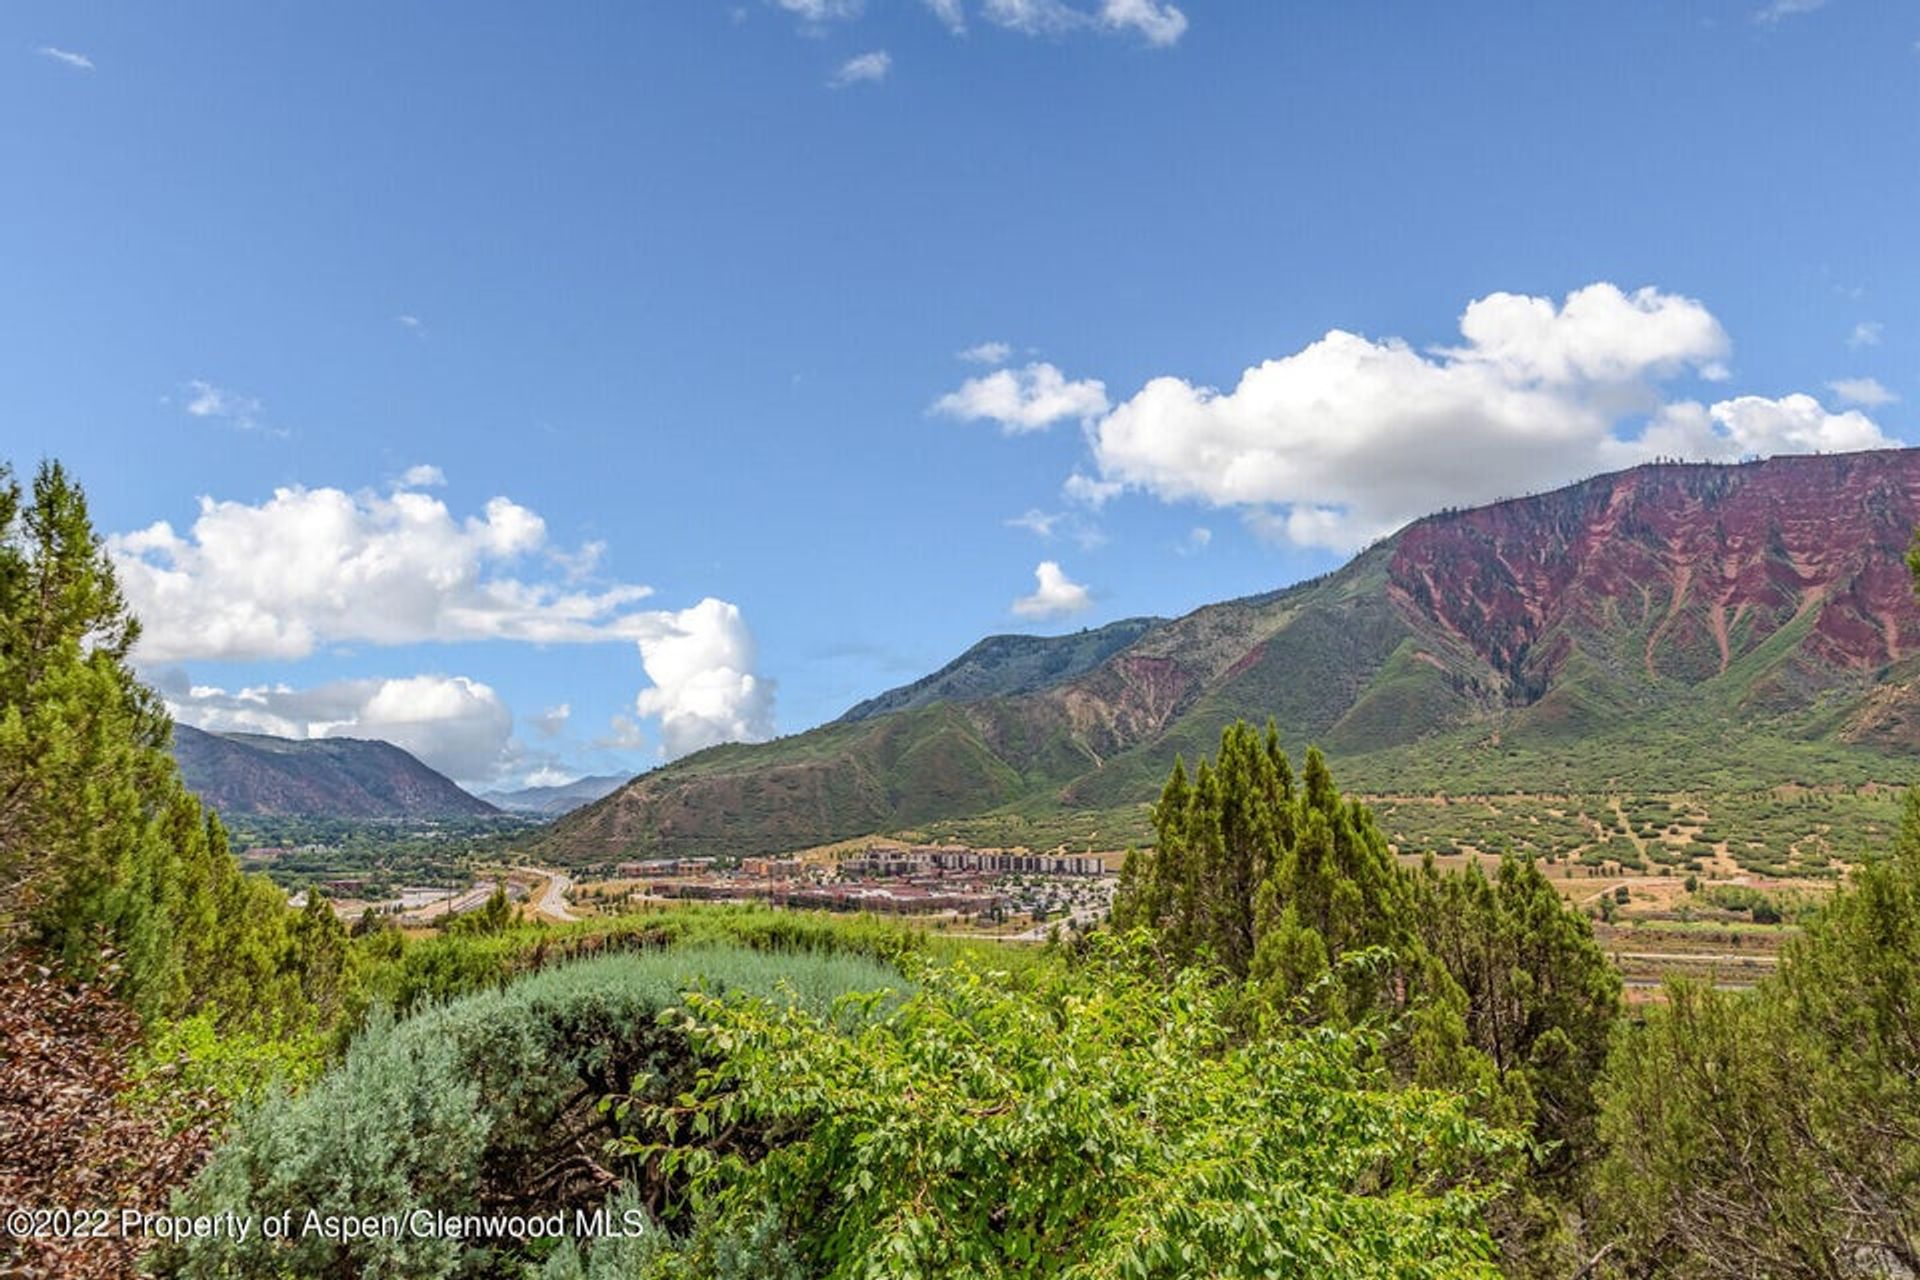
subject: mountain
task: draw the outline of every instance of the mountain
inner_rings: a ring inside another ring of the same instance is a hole
[[[480,798],[505,811],[549,817],[555,817],[604,797],[628,781],[632,775],[624,774],[589,776],[561,785],[526,788],[512,791],[486,791],[478,793]]]
[[[993,696],[1005,696],[1046,688],[1084,674],[1166,621],[1159,618],[1131,618],[1060,637],[1003,635],[986,638],[933,674],[857,704],[841,717],[842,722],[864,720],[893,712],[911,710],[941,701],[967,702]]]
[[[1102,659],[1051,682],[994,684],[989,662],[976,679],[925,682],[872,700],[838,722],[767,744],[715,747],[656,770],[555,824],[543,841],[549,857],[590,859],[628,852],[762,852],[984,814],[1025,822],[1074,813],[1110,814],[1132,833],[1176,756],[1211,752],[1226,721],[1273,718],[1290,747],[1319,743],[1356,790],[1482,793],[1486,791],[1773,786],[1782,782],[1905,781],[1920,741],[1920,617],[1903,557],[1920,515],[1920,449],[1746,462],[1740,465],[1650,464],[1539,495],[1421,518],[1325,577],[1151,624]]]
[[[172,750],[185,784],[214,809],[231,815],[312,816],[363,819],[438,818],[496,815],[500,810],[467,792],[402,749],[384,741],[343,738],[296,740],[250,733],[211,733],[176,723]]]

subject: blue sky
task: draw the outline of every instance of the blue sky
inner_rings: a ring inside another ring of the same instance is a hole
[[[1160,0],[808,0],[552,5],[93,5],[19,2],[0,11],[0,372],[7,393],[0,457],[64,459],[85,484],[150,626],[143,664],[187,719],[218,726],[393,737],[471,783],[645,768],[705,741],[802,730],[1000,630],[1060,631],[1269,589],[1338,564],[1353,547],[1428,508],[1542,488],[1655,454],[1715,457],[1913,441],[1920,385],[1920,10],[1891,3],[1167,4]]]

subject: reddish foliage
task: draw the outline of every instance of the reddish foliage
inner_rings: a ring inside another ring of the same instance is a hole
[[[171,1118],[137,1111],[123,1101],[129,1057],[139,1038],[139,1025],[134,1013],[100,986],[68,980],[17,948],[0,955],[0,1220],[16,1209],[164,1209],[171,1190],[185,1182],[199,1166],[208,1147],[216,1114],[207,1099],[184,1099]],[[0,1276],[100,1278],[135,1275],[143,1241],[116,1238],[19,1239],[0,1230]]]

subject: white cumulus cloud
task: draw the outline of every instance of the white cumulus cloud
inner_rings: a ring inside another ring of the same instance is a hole
[[[497,779],[513,760],[511,712],[490,686],[461,676],[421,675],[408,677],[349,679],[300,690],[284,684],[245,687],[233,692],[214,686],[189,686],[171,676],[158,681],[170,711],[178,721],[211,731],[252,732],[297,739],[338,737],[376,739],[396,744],[435,769],[462,783],[484,783]]]
[[[1725,459],[1791,449],[1858,449],[1894,443],[1860,413],[1828,414],[1810,397],[1740,397],[1711,404],[1664,404],[1659,384],[1686,374],[1708,381],[1725,380],[1730,342],[1717,320],[1700,302],[1648,288],[1628,293],[1604,282],[1575,291],[1557,306],[1551,299],[1497,293],[1470,303],[1460,321],[1463,344],[1423,353],[1396,339],[1374,340],[1336,329],[1300,351],[1245,370],[1235,388],[1223,391],[1171,377],[1156,378],[1098,422],[1090,434],[1098,478],[1075,474],[1068,491],[1104,501],[1118,485],[1165,499],[1240,509],[1257,534],[1301,544],[1350,549],[1428,511],[1549,488],[1603,470],[1661,456]]]
[[[1070,579],[1056,561],[1042,561],[1035,569],[1036,589],[1032,594],[1018,598],[1011,605],[1012,612],[1021,617],[1037,620],[1048,620],[1072,615],[1088,609],[1092,603],[1088,588]]]
[[[1629,295],[1612,284],[1599,283],[1574,291],[1558,306],[1549,298],[1499,292],[1469,303],[1459,324],[1468,345],[1441,353],[1460,365],[1490,364],[1510,383],[1521,385],[1629,386],[1651,377],[1670,377],[1691,366],[1711,380],[1723,380],[1730,341],[1717,320],[1697,301],[1643,287]]]
[[[439,498],[404,488],[389,494],[284,487],[259,504],[201,498],[198,517],[183,536],[166,521],[107,540],[126,594],[144,629],[138,655],[145,664],[196,659],[298,659],[327,644],[507,639],[543,643],[633,639],[644,623],[629,606],[651,593],[645,586],[617,585],[591,592],[513,576],[504,570],[547,544],[546,524],[538,514],[503,497],[492,498],[478,514],[457,518]]]
[[[1742,396],[1708,405],[1687,401],[1664,406],[1637,439],[1611,442],[1605,451],[1621,465],[1629,465],[1651,456],[1723,461],[1784,453],[1845,452],[1898,446],[1877,425],[1858,410],[1830,413],[1811,395],[1793,394],[1776,399],[1757,396]]]
[[[755,673],[752,636],[738,606],[712,597],[681,611],[636,609],[651,588],[621,583],[590,590],[571,585],[598,559],[599,543],[569,554],[554,548],[539,514],[504,497],[493,498],[476,514],[458,518],[438,497],[401,486],[390,494],[290,487],[257,504],[202,498],[199,516],[184,536],[165,522],[107,539],[121,583],[144,629],[136,656],[147,670],[186,660],[298,660],[327,645],[363,643],[386,646],[492,639],[544,644],[635,642],[651,686],[638,696],[639,714],[658,717],[666,754],[678,755],[718,741],[764,739],[772,733],[773,683]],[[429,737],[431,726],[452,720],[474,728],[474,716],[457,712],[499,702],[484,685],[426,676],[412,682],[346,682],[303,693],[277,686],[183,707],[183,719],[223,714],[219,727],[246,727],[293,736],[322,736],[334,721],[460,762],[461,778],[483,777],[473,759]],[[563,702],[530,719],[541,737],[558,736],[573,711]],[[404,477],[415,484],[438,480],[433,468],[415,467]],[[558,565],[564,581],[543,580],[530,571]],[[622,745],[639,739],[638,725],[619,732]]]
[[[850,58],[837,69],[829,81],[830,87],[841,88],[862,83],[878,83],[889,75],[892,63],[891,55],[886,50],[876,50]]]
[[[1007,434],[1020,434],[1043,430],[1061,420],[1092,418],[1108,410],[1104,384],[1097,380],[1068,380],[1055,365],[1038,361],[1018,370],[1002,369],[965,381],[958,389],[941,397],[931,406],[934,413],[962,420],[992,420]]]
[[[737,605],[709,597],[686,610],[650,614],[638,640],[643,666],[653,686],[640,692],[635,705],[639,715],[659,717],[663,753],[668,759],[725,742],[763,740],[773,734],[774,683],[755,674],[756,649],[752,635]]]
[[[1846,344],[1851,348],[1857,349],[1865,347],[1878,346],[1882,343],[1884,334],[1884,324],[1876,321],[1862,321],[1855,324]]]

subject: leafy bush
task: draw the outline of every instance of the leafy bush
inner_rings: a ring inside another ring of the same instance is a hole
[[[1082,963],[1041,971],[1023,993],[966,962],[924,973],[920,989],[889,1015],[847,1035],[814,1011],[757,998],[691,997],[684,1030],[713,1062],[686,1099],[646,1110],[671,1140],[633,1149],[685,1170],[708,1227],[722,1233],[774,1216],[806,1275],[818,1277],[977,1277],[1495,1276],[1482,1211],[1519,1147],[1515,1137],[1474,1120],[1462,1095],[1393,1087],[1372,1067],[1384,1042],[1377,1030],[1287,1029],[1249,1040],[1235,1029],[1240,989],[1197,967],[1164,982],[1142,975],[1146,942],[1099,934]],[[716,1150],[715,1134],[758,1131],[766,1153]],[[675,1275],[711,1275],[714,1256],[696,1245]]]
[[[1695,896],[1705,904],[1725,911],[1747,911],[1756,923],[1770,924],[1785,921],[1796,922],[1811,918],[1819,909],[1818,901],[1806,893],[1768,891],[1745,885],[1719,884],[1702,888]]]
[[[753,992],[785,1005],[825,1011],[840,993],[903,988],[898,972],[862,958],[789,955],[705,947],[619,955],[551,968],[501,990],[474,996],[397,1021],[378,1011],[339,1065],[301,1095],[276,1094],[241,1114],[232,1135],[178,1202],[183,1213],[233,1213],[256,1219],[283,1212],[406,1217],[413,1210],[545,1212],[598,1207],[625,1182],[645,1184],[650,1172],[632,1160],[609,1165],[600,1154],[609,1140],[635,1131],[597,1105],[601,1097],[637,1088],[648,1099],[669,1099],[691,1082],[696,1062],[679,1027],[659,1018],[690,989]],[[494,1247],[452,1239],[376,1238],[343,1241],[311,1236],[275,1241],[251,1238],[194,1241],[163,1256],[163,1273],[193,1277],[239,1274],[362,1274],[398,1277],[447,1277],[487,1263]]]
[[[222,1031],[212,1013],[204,1013],[159,1023],[149,1028],[133,1063],[134,1100],[145,1105],[179,1093],[208,1094],[229,1104],[257,1101],[275,1086],[299,1087],[317,1075],[326,1063],[324,1037],[315,1032],[268,1037],[237,1029]]]

